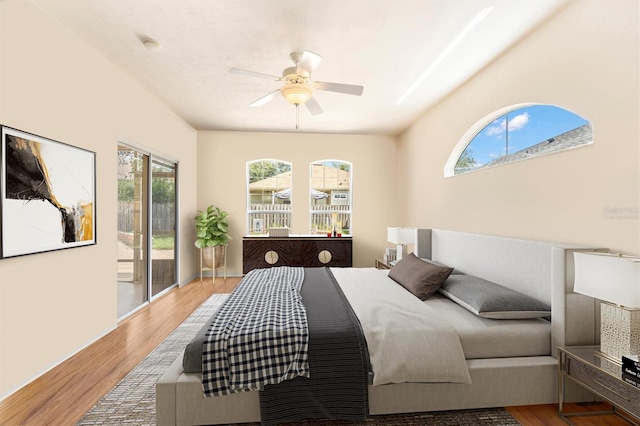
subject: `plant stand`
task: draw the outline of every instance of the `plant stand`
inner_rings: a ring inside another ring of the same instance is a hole
[[[212,271],[212,280],[215,281],[216,259],[215,248],[212,250],[214,251],[212,259],[212,267],[206,266],[204,262],[204,253],[202,249],[200,249],[200,278],[201,284],[203,281],[203,271]],[[226,281],[226,246],[219,246],[223,251],[223,276]]]

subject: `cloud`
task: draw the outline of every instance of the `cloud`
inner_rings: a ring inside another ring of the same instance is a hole
[[[508,131],[515,131],[521,129],[525,127],[529,121],[529,115],[527,111],[523,113],[518,115],[509,120],[508,127]],[[507,127],[507,122],[505,117],[501,121],[496,120],[493,125],[487,128],[486,133],[487,136],[502,135],[505,131]]]
[[[513,131],[521,129],[525,127],[529,120],[529,116],[528,112],[524,112],[524,113],[518,115],[513,118],[509,121],[509,131]]]
[[[498,124],[493,125],[487,129],[486,134],[488,136],[498,135],[504,133],[506,126],[506,120],[504,117],[499,123],[495,122],[493,122]]]

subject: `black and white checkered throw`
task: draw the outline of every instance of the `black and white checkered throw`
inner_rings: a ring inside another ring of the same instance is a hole
[[[203,387],[205,396],[214,396],[254,390],[262,390],[266,384],[274,384],[297,377],[309,377],[308,354],[308,340],[309,336],[306,312],[301,298],[300,291],[304,277],[304,269],[299,267],[275,267],[254,270],[247,274],[217,313],[206,336],[203,351]]]

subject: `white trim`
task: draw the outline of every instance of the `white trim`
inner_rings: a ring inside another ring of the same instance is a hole
[[[142,309],[148,306],[151,302],[147,300],[147,301],[144,302],[140,304],[120,317],[118,319],[118,324],[129,317],[136,313]]]
[[[314,190],[312,182],[313,176],[313,164],[322,164],[330,162],[334,163],[347,164],[349,167],[349,190],[339,190],[347,193],[348,204],[341,204],[340,206],[348,205],[348,211],[340,210],[335,210],[335,212],[349,215],[349,235],[353,235],[353,212],[352,214],[353,206],[353,173],[354,163],[351,161],[332,158],[334,159],[323,159],[309,162],[309,169],[308,182],[310,191]],[[312,207],[312,202],[309,198],[308,211],[308,224],[307,228],[310,233],[312,232],[313,214],[332,213],[332,210],[322,211],[323,212],[314,211]],[[332,204],[333,198],[333,190],[329,198]]]
[[[444,178],[455,176],[455,172],[454,170],[458,160],[464,151],[478,133],[484,129],[488,125],[499,117],[517,109],[523,108],[528,106],[539,105],[535,103],[522,103],[518,104],[515,104],[501,108],[487,115],[472,125],[463,135],[453,149],[444,167]]]
[[[7,398],[32,382],[58,366],[72,357],[115,330],[118,326],[113,326],[104,331],[88,342],[79,346],[76,350],[74,350],[67,355],[60,358],[48,367],[33,375],[20,383],[12,389],[0,396],[0,402]]]
[[[289,199],[293,201],[293,183],[294,179],[293,170],[293,163],[289,161],[275,158],[263,158],[261,159],[249,160],[245,162],[245,203],[246,201],[245,210],[245,235],[251,235],[252,224],[250,218],[251,214],[266,212],[272,213],[277,212],[280,210],[254,210],[250,209],[251,204],[250,179],[250,173],[249,168],[250,164],[269,161],[271,162],[285,164],[289,165],[290,169],[291,177],[290,183],[291,195]],[[291,206],[290,210],[286,211],[284,210],[280,211],[282,214],[290,214],[290,224],[293,218],[293,204],[290,204]],[[263,228],[265,235],[267,230]]]

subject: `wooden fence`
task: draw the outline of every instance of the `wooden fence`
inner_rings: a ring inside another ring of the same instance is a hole
[[[336,220],[340,226],[343,233],[348,234],[350,233],[350,219],[351,215],[349,211],[349,206],[342,206],[330,205],[326,206],[322,205],[323,206],[313,206],[311,214],[311,229],[320,232],[326,232],[332,230],[332,225],[333,213],[336,212],[337,214]]]
[[[251,212],[249,215],[249,222],[251,230],[250,234],[266,234],[269,228],[276,227],[291,227],[291,205],[283,204],[251,204]],[[331,230],[332,226],[332,216],[335,211],[337,214],[337,220],[341,225],[343,233],[349,233],[350,227],[350,217],[349,206],[329,205],[317,205],[312,206],[311,225],[311,232],[315,231],[321,233]],[[262,232],[257,232],[254,228],[254,219],[262,219]]]
[[[269,228],[278,227],[291,227],[291,205],[287,204],[251,204],[251,213],[249,213],[250,234],[262,234],[267,233]],[[262,229],[255,229],[256,220],[254,219],[262,220]]]
[[[176,218],[175,217],[175,205],[171,203],[152,203],[152,209],[151,228],[154,233],[173,232],[175,229]],[[134,228],[135,212],[134,202],[118,201],[117,230],[120,232],[132,232]]]
[[[262,219],[263,233],[267,233],[270,227],[291,227],[291,205],[285,204],[251,204],[252,213],[249,214],[249,223],[253,232],[253,219]],[[344,233],[349,233],[350,225],[350,217],[349,206],[331,205],[312,205],[311,229],[321,233],[330,230],[332,226],[332,213],[337,212],[337,220],[340,224]],[[152,203],[152,229],[154,233],[173,232],[175,228],[175,205],[168,203]],[[134,204],[130,202],[119,201],[118,206],[118,232],[132,232],[134,228]]]

